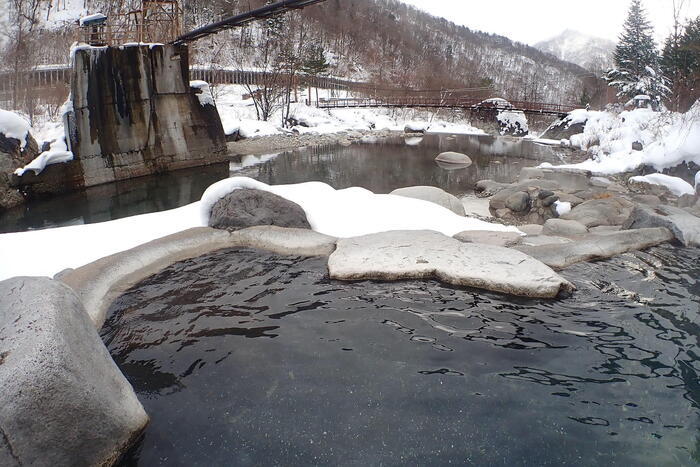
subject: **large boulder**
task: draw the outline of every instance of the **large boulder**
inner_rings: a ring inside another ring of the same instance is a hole
[[[637,205],[622,227],[625,229],[637,229],[657,227],[664,227],[670,230],[678,241],[679,241],[685,246],[689,246],[700,247],[700,218],[699,218],[680,208],[666,205],[662,205],[655,207],[642,205]]]
[[[461,153],[453,152],[443,152],[436,157],[436,161],[444,164],[455,165],[462,167],[467,167],[472,165],[472,160],[466,155]]]
[[[563,244],[544,244],[536,246],[526,245],[515,247],[520,251],[535,258],[554,269],[559,270],[580,262],[604,259],[619,255],[627,252],[645,249],[672,240],[674,235],[666,228],[653,228],[633,231],[610,232],[603,235],[591,235],[581,240]]]
[[[415,186],[413,187],[401,188],[393,191],[389,194],[393,195],[422,200],[434,203],[444,207],[461,216],[465,216],[466,215],[464,207],[461,201],[453,195],[450,194],[439,188],[428,186]]]
[[[622,225],[629,217],[635,205],[631,202],[625,199],[617,197],[610,197],[612,198],[595,199],[587,201],[573,208],[572,211],[560,217],[566,220],[575,220],[589,228],[593,227],[611,225]]]
[[[11,186],[10,187],[9,179],[6,174],[0,172],[0,212],[14,207],[24,203],[25,199],[19,190]]]
[[[0,415],[0,466],[92,466],[113,464],[138,436],[148,422],[148,417],[130,385],[111,358],[78,297],[68,286],[46,278],[29,278],[23,277],[0,282]]]
[[[336,251],[330,256],[328,264],[330,277],[337,280],[380,280],[437,279],[456,286],[472,287],[519,296],[539,298],[554,298],[562,294],[566,295],[574,291],[574,286],[540,262],[512,249],[476,243],[464,243],[433,231],[391,231],[352,238],[339,240]]]
[[[540,136],[540,138],[545,139],[557,140],[568,139],[575,135],[583,133],[588,118],[580,118],[584,115],[580,110],[574,112],[574,115],[570,114],[563,118],[557,120],[548,127]]]
[[[286,199],[266,191],[249,189],[236,189],[215,203],[211,210],[209,226],[219,229],[224,229],[232,231],[260,225],[274,225],[279,227],[311,229],[305,212],[301,206]]]

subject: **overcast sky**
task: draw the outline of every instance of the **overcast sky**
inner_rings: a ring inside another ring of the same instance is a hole
[[[629,7],[629,0],[420,0],[400,0],[437,16],[442,16],[454,22],[471,28],[503,35],[517,41],[532,44],[555,36],[567,29],[574,29],[591,35],[605,38],[615,41],[620,33]],[[672,22],[673,0],[643,0],[649,18],[655,26],[657,37],[657,42],[661,43],[671,30]],[[686,17],[700,17],[700,0],[685,0],[684,12]]]

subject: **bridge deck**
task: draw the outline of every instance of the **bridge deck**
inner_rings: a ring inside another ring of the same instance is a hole
[[[398,107],[443,108],[449,108],[479,111],[497,110],[502,111],[511,110],[534,114],[562,115],[572,111],[577,107],[571,105],[521,101],[509,101],[509,103],[485,103],[481,98],[450,98],[428,97],[410,97],[404,97],[328,99],[319,101],[318,107],[323,109],[340,108]]]

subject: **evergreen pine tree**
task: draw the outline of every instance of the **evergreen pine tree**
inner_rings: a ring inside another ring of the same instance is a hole
[[[632,0],[628,16],[624,25],[624,29],[614,54],[615,68],[609,71],[606,76],[610,86],[618,87],[618,97],[625,98],[632,98],[637,95],[644,94],[649,96],[655,104],[659,104],[661,100],[669,94],[668,81],[662,74],[660,66],[660,59],[653,36],[653,28],[647,19],[641,0]]]
[[[303,72],[311,76],[316,77],[326,74],[330,68],[330,64],[327,60],[325,51],[322,45],[318,44],[311,44],[307,49],[301,68]],[[318,86],[316,86],[316,99],[318,103]]]
[[[672,35],[666,40],[662,60],[662,69],[671,82],[673,89],[673,101],[678,110],[686,109],[700,97],[700,16],[687,24],[682,31]]]

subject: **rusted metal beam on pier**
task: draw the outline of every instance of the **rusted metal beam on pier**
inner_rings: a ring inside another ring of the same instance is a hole
[[[221,20],[194,30],[179,37],[172,42],[176,44],[190,43],[194,41],[225,30],[243,26],[253,21],[264,19],[284,13],[291,10],[304,8],[324,1],[326,0],[284,0],[244,13]]]

